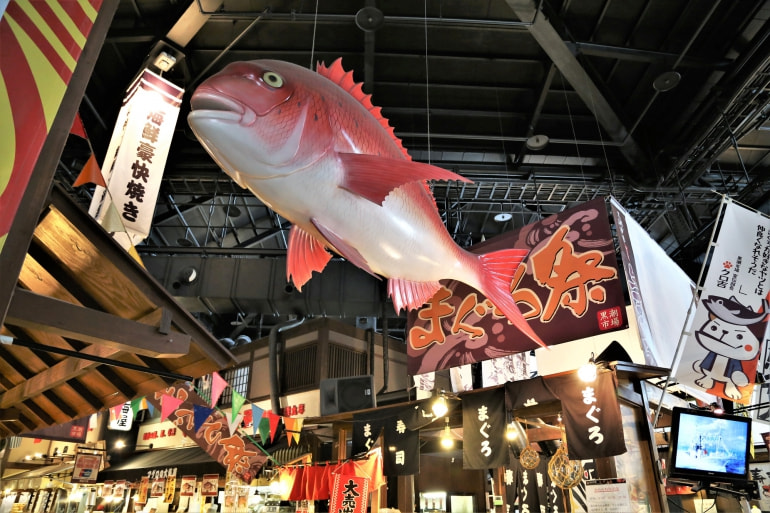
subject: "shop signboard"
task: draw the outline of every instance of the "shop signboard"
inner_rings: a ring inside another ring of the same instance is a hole
[[[108,148],[102,168],[107,187],[97,186],[88,212],[108,231],[127,235],[127,239],[122,235],[114,238],[126,248],[135,245],[149,234],[159,189],[181,105],[181,101],[184,90],[145,68],[128,88]]]
[[[175,494],[176,484],[176,475],[169,475],[166,479],[164,497],[163,502],[169,504],[173,502]]]
[[[208,454],[226,468],[227,472],[246,482],[251,482],[267,460],[267,454],[252,441],[240,435],[237,430],[231,432],[229,422],[225,412],[210,407],[207,401],[197,394],[191,382],[182,382],[147,396],[147,400],[159,411],[164,411],[162,404],[164,397],[168,397],[177,405],[174,411],[169,411],[167,419],[171,422],[189,438],[197,444]],[[196,421],[197,413],[207,409],[211,411],[200,425]]]
[[[180,490],[180,496],[185,496],[190,497],[194,495],[197,477],[193,475],[187,475],[182,477],[181,481]]]
[[[369,489],[369,479],[352,475],[344,475],[338,474],[334,476],[330,499],[330,511],[356,513],[367,513]]]
[[[217,496],[218,490],[219,474],[205,474],[202,479],[201,492],[201,496]]]
[[[481,253],[511,248],[530,249],[529,255],[518,267],[511,283],[512,294],[529,325],[548,346],[626,328],[625,302],[605,199],[599,198],[474,246],[471,251]],[[466,284],[454,281],[444,281],[442,287],[424,306],[409,313],[407,335],[408,373],[416,375],[530,350],[540,347],[507,321],[491,302]]]
[[[91,484],[96,483],[98,474],[101,464],[101,455],[79,452],[81,453],[76,454],[71,481],[73,483],[84,483]]]
[[[146,504],[148,499],[149,487],[150,481],[149,476],[142,476],[140,482],[135,503],[143,505]]]

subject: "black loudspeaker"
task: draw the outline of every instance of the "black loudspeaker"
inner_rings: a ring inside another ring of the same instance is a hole
[[[320,412],[322,416],[376,407],[373,377],[372,375],[361,376],[324,379],[320,381]]]

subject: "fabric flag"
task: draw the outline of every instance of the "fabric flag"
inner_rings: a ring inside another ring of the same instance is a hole
[[[232,402],[231,419],[234,420],[239,413],[243,405],[246,401],[245,397],[233,389],[232,394]]]
[[[504,388],[495,388],[484,391],[476,392],[463,397],[463,469],[484,469],[500,467],[508,463],[508,450],[505,437],[506,424],[505,393]]]
[[[384,442],[388,449],[383,464],[385,475],[391,476],[404,475],[413,475],[419,473],[420,455],[419,430],[408,429],[403,417],[395,416],[386,420],[384,424]]]
[[[386,419],[356,420],[355,414],[352,426],[352,446],[351,450],[353,455],[365,453],[373,449],[376,442],[381,433],[383,427]]]
[[[133,414],[133,418],[135,419],[137,414],[141,410],[148,409],[148,405],[147,401],[145,397],[141,397],[131,400],[131,406]]]
[[[675,352],[694,297],[695,284],[676,262],[671,259],[662,248],[650,235],[613,197],[611,203],[612,216],[614,220],[631,304],[635,312],[639,336],[646,364],[666,368],[673,368]],[[665,294],[661,294],[661,283],[666,285]]]
[[[106,211],[101,223],[105,231],[110,233],[125,232],[126,229],[119,213],[114,205],[111,205]]]
[[[305,489],[305,485],[304,466],[299,465],[287,468],[281,470],[281,489],[286,491],[282,495],[282,499],[292,501],[306,500]]]
[[[546,387],[544,378],[539,376],[531,379],[505,383],[506,403],[507,410],[513,410],[535,405],[555,400],[557,399],[551,391]]]
[[[161,401],[161,421],[165,420],[166,418],[178,408],[182,401],[182,400],[174,396],[166,394],[163,394]]]
[[[212,372],[211,397],[210,405],[213,407],[217,405],[216,404],[225,388],[229,385],[217,372]]]
[[[307,465],[304,470],[305,492],[305,496],[307,500],[329,500],[329,479],[331,468],[329,465]]]
[[[110,410],[112,420],[116,420],[120,418],[124,403],[122,403],[112,407]]]
[[[356,513],[366,513],[368,505],[369,485],[368,479],[361,477],[350,475],[344,475],[336,474],[333,481],[330,499],[329,511],[337,512]]]
[[[270,439],[270,420],[267,416],[267,411],[265,414],[259,421],[258,429],[262,443],[267,443]]]
[[[264,410],[258,406],[252,403],[251,405],[252,417],[252,434],[257,436],[258,432],[259,426],[263,416]]]
[[[627,327],[624,295],[605,198],[598,198],[473,246],[471,252],[478,253],[510,249],[529,250],[529,256],[520,264],[511,280],[512,296],[526,316],[528,324],[546,344],[552,345],[622,329]],[[447,281],[425,305],[408,313],[407,346],[409,374],[416,375],[531,350],[540,347],[508,322],[502,322],[500,311],[475,289],[461,282]]]
[[[138,244],[149,234],[166,162],[181,106],[184,90],[145,68],[135,79],[129,87],[118,115],[102,166],[107,187],[96,186],[88,213],[101,224],[106,213],[110,211],[109,207],[112,203],[126,225],[125,235],[115,238],[125,248]]]
[[[230,436],[234,435],[237,431],[238,427],[241,425],[243,418],[243,414],[239,414],[233,419],[230,417],[226,417],[227,419],[229,432]]]
[[[204,424],[214,410],[214,408],[209,408],[205,406],[194,404],[193,409],[194,431],[195,429],[196,434]]]
[[[87,140],[88,138],[86,134],[82,120],[78,112],[77,114],[76,112],[70,132],[72,134],[80,137]]]
[[[674,374],[680,383],[694,386],[710,394],[743,404],[750,402],[756,378],[758,362],[763,346],[767,351],[770,286],[770,257],[770,219],[762,214],[725,199],[720,228],[710,256],[710,263],[687,334],[683,339],[682,356]]]
[[[574,373],[546,378],[545,384],[561,402],[565,431],[570,459],[581,460],[620,455],[626,452],[621,412],[617,399],[617,378],[614,372],[607,371],[598,373],[595,383],[584,383]]]
[[[510,464],[506,466],[504,473],[504,481],[507,504],[515,504],[517,500],[523,511],[537,512],[542,511],[562,511],[563,505],[563,491],[553,483],[548,472],[548,466],[549,460],[544,456],[540,458],[537,466],[533,469],[527,469],[522,466],[519,459],[510,454]]]
[[[147,396],[147,400],[157,408],[162,408],[161,402],[166,396],[179,397],[183,401],[179,408],[168,416],[168,420],[174,423],[180,431],[226,469],[228,475],[249,483],[256,477],[268,458],[263,449],[248,437],[228,434],[227,415],[223,411],[209,407],[209,398],[199,395],[190,380],[166,387],[164,390]],[[203,486],[204,493],[208,484],[210,489],[212,484],[204,479]],[[212,486],[216,491],[216,480]]]
[[[91,183],[105,187],[106,187],[105,181],[101,172],[101,170],[97,162],[94,154],[92,154],[84,165],[75,181],[73,183],[73,187],[77,187],[87,183]]]
[[[383,458],[381,448],[378,447],[370,452],[365,458],[348,460],[335,468],[332,473],[333,475],[354,476],[365,478],[368,480],[368,486],[370,490],[375,490],[388,483],[383,472]]]
[[[271,411],[266,411],[264,415],[266,416],[269,423],[270,440],[274,440],[279,424],[281,420],[281,416],[276,414]]]
[[[293,439],[294,443],[299,443],[300,437],[301,432],[304,420],[301,418],[283,417],[285,428],[287,435],[287,443],[290,447]]]

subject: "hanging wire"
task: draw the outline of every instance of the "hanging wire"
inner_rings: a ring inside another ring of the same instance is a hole
[[[314,19],[313,26],[313,34],[312,39],[310,60],[309,69],[313,70],[314,50],[315,52],[316,34],[317,26],[318,12],[319,4],[320,0],[316,0]]]
[[[602,130],[598,120],[598,116],[594,115],[594,119],[596,124],[604,159],[610,182],[610,192],[611,196],[615,197],[615,184],[613,172],[610,166],[605,143],[603,139]],[[597,112],[594,99],[592,88],[589,88],[589,95],[591,102],[592,112]]]
[[[582,157],[580,153],[579,145],[574,124],[574,120],[572,115],[567,93],[563,74],[560,74],[560,77],[562,85],[562,89],[564,96],[573,137],[575,145],[578,162],[583,182],[584,190],[587,190],[587,183],[582,162]]]
[[[510,209],[510,200],[509,196],[510,192],[510,184],[511,180],[510,175],[510,169],[508,163],[508,154],[505,145],[504,132],[502,118],[502,112],[499,95],[500,89],[499,84],[496,83],[495,92],[495,96],[498,115],[498,121],[500,136],[500,140],[502,152],[503,162],[505,169],[505,178],[509,186],[503,199],[509,202],[509,211]],[[524,217],[524,210],[522,207],[522,226],[526,225]],[[501,200],[501,213],[504,212],[503,207],[503,203]]]
[[[427,6],[427,0],[424,0],[424,28],[425,50],[425,64],[426,86],[426,107],[427,129],[427,136],[428,164],[431,164],[431,140],[430,136],[431,132],[430,127],[430,112],[429,89],[429,75],[428,52],[428,29]]]

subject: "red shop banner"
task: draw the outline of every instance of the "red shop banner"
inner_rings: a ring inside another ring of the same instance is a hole
[[[334,476],[333,484],[330,496],[330,511],[342,513],[366,513],[368,505],[369,483],[369,479],[352,475],[342,475],[338,474]]]
[[[530,253],[515,272],[511,285],[512,294],[521,312],[537,335],[549,346],[626,328],[625,303],[605,198],[599,198],[474,246],[471,251],[481,253],[510,248],[529,249]],[[408,373],[415,375],[531,350],[540,347],[516,328],[480,293],[466,284],[454,281],[443,281],[443,286],[422,308],[411,311],[408,316]]]

